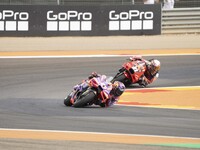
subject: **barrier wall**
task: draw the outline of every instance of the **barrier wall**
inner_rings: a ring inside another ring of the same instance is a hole
[[[161,34],[161,5],[157,4],[158,5],[134,5],[112,6],[51,6],[13,5],[0,5],[0,36],[94,36],[117,35],[152,35]]]

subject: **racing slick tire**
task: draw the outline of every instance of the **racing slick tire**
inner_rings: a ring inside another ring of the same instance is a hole
[[[72,104],[70,100],[71,98],[72,97],[68,96],[64,99],[64,104],[67,106],[72,106]]]
[[[118,74],[112,79],[111,83],[114,83],[115,81],[119,81],[123,83],[124,83],[125,86],[127,86],[131,84],[131,80],[130,82],[128,78],[127,80],[127,78],[124,73],[125,72],[122,72]]]
[[[84,107],[88,105],[90,103],[96,98],[96,93],[95,95],[94,91],[93,91],[89,90],[91,91],[86,91],[83,96],[79,99],[77,99],[73,105],[73,107],[78,108]]]

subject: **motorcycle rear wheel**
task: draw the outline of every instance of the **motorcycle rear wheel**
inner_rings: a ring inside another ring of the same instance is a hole
[[[73,106],[73,107],[78,108],[84,107],[88,105],[87,104],[94,100],[96,96],[96,94],[92,91],[86,91],[85,95],[81,97],[81,98],[76,100]]]

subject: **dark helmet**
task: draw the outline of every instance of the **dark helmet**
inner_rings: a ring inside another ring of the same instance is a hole
[[[122,95],[125,90],[125,86],[122,82],[118,81],[115,81],[113,84],[113,91],[112,89],[114,96],[118,97],[118,96]]]

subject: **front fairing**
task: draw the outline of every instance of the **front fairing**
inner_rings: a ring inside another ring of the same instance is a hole
[[[93,78],[90,82],[90,86],[97,91],[97,95],[98,99],[102,101],[103,102],[104,102],[109,98],[109,94],[112,89],[111,85],[105,80],[103,80],[99,77],[100,78]]]
[[[141,61],[130,61],[132,62],[127,62],[123,64],[123,68],[125,69],[124,73],[127,78],[133,81],[132,82],[132,83],[136,83],[144,73],[146,69],[146,67],[145,62]]]

